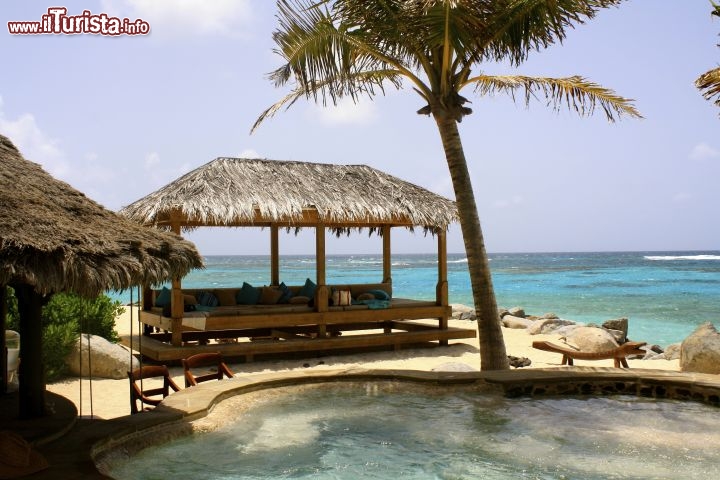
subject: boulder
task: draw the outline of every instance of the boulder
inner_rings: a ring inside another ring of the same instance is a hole
[[[623,343],[627,340],[628,326],[628,319],[623,317],[621,318],[608,320],[603,323],[602,327],[609,330],[616,330],[622,332],[622,335],[618,339],[618,343]]]
[[[476,318],[474,308],[468,306],[463,304],[451,304],[452,312],[452,318],[455,319],[460,320],[464,319],[473,320]]]
[[[619,345],[613,336],[606,330],[602,328],[586,326],[577,328],[568,333],[567,338],[568,342],[578,347],[580,351],[587,352],[604,352],[618,347]]]
[[[706,322],[698,327],[692,334],[682,341],[680,351],[680,369],[684,372],[693,372],[715,374],[720,374],[720,335],[712,323]]]
[[[667,347],[662,355],[665,359],[670,360],[675,360],[680,358],[681,347],[681,343],[676,343],[668,346]]]
[[[627,341],[626,334],[622,331],[621,330],[609,329],[603,327],[605,330],[613,336],[618,344],[622,344],[626,342]]]
[[[502,319],[502,323],[504,327],[509,328],[516,329],[520,329],[527,328],[534,323],[532,320],[526,319],[521,317],[517,317],[512,315],[505,315]]]
[[[541,318],[528,327],[528,332],[530,335],[545,334],[553,333],[560,328],[568,325],[572,325],[575,323],[569,320],[564,320],[556,318],[549,318],[543,319]]]
[[[508,313],[513,316],[517,317],[524,318],[526,317],[526,313],[522,307],[513,307],[508,310]]]
[[[559,319],[558,315],[554,313],[550,312],[548,312],[539,317],[541,319]]]
[[[509,312],[507,309],[503,308],[499,308],[498,312],[499,316],[499,317],[501,320],[504,316],[509,314]]]
[[[65,360],[73,376],[89,376],[101,378],[122,379],[127,378],[127,371],[140,367],[137,359],[132,357],[132,368],[130,362],[130,354],[126,349],[99,336],[84,334],[79,337],[72,350]],[[88,358],[88,342],[89,344],[90,358]],[[82,370],[80,366],[80,357],[82,357]]]
[[[553,334],[563,336],[561,337],[566,337],[570,335],[572,331],[573,331],[578,328],[586,326],[584,324],[580,323],[574,323],[576,324],[572,324],[560,327],[553,332]]]

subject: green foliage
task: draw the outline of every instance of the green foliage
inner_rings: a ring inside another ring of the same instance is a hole
[[[115,317],[123,313],[124,308],[119,301],[113,301],[105,295],[101,295],[90,301],[74,294],[60,293],[52,296],[49,302],[43,307],[41,320],[42,328],[42,338],[43,360],[47,381],[53,381],[67,373],[65,359],[70,352],[80,333],[87,333],[100,336],[112,342],[116,342],[120,339],[115,331]],[[8,287],[7,294],[8,313],[5,327],[15,330],[19,330],[19,317],[17,299],[12,288]]]
[[[78,336],[77,330],[78,326],[74,320],[71,320],[66,323],[61,323],[49,324],[43,327],[42,339],[43,351],[43,360],[46,378],[46,381],[53,381],[65,375],[68,369],[65,360],[77,340]]]
[[[17,331],[19,328],[19,318],[18,303],[13,288],[8,286],[7,288],[6,301],[7,307],[6,328],[8,329]]]
[[[76,326],[75,333],[86,333],[100,336],[112,342],[116,342],[120,339],[114,329],[116,316],[124,312],[124,308],[119,301],[113,301],[105,295],[101,295],[91,301],[73,294],[61,293],[53,295],[51,299],[43,309],[42,317],[43,327],[50,325],[64,324],[75,321]]]

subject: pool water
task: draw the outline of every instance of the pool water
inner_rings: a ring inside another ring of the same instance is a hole
[[[110,473],[117,480],[144,479],[372,479],[619,479],[714,478],[720,470],[720,418],[717,408],[698,403],[670,401],[623,396],[509,399],[468,387],[431,388],[404,383],[374,382],[370,383],[337,383],[290,387],[235,397],[220,404],[211,416],[220,427],[144,450],[113,467]],[[198,428],[207,430],[212,422],[203,421]]]

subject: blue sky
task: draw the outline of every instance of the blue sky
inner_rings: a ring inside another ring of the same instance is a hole
[[[149,22],[152,32],[146,36],[55,35],[21,36],[7,33],[7,21],[36,21],[58,2],[4,0],[1,14],[0,132],[10,137],[29,159],[114,211],[219,156],[240,156],[333,163],[370,165],[451,198],[452,190],[440,141],[433,120],[414,112],[424,105],[412,90],[392,91],[372,101],[326,109],[304,101],[264,123],[252,137],[248,131],[259,114],[287,92],[276,88],[264,76],[279,65],[270,36],[276,25],[274,1],[263,0],[73,0],[62,3],[73,16],[85,10]],[[555,112],[539,100],[526,107],[503,96],[480,98],[467,91],[474,113],[460,125],[488,251],[492,252],[659,250],[720,250],[720,224],[717,220],[720,197],[720,109],[702,98],[692,82],[702,73],[720,64],[720,21],[711,18],[708,0],[631,0],[617,8],[601,11],[597,18],[572,30],[563,44],[535,54],[515,72],[528,75],[553,76],[581,75],[632,99],[645,118],[609,124],[600,113],[585,119],[565,111]],[[268,254],[267,232],[246,229],[223,231],[205,229],[188,234],[203,254]],[[380,252],[380,242],[361,234],[329,242],[329,253]],[[432,239],[400,232],[393,237],[395,252],[432,252],[435,247]],[[282,253],[311,253],[314,245],[311,232],[280,239]],[[449,251],[463,251],[458,226],[450,229]],[[484,73],[513,73],[506,65],[484,65]]]

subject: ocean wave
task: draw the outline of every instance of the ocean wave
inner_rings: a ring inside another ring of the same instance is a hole
[[[697,255],[675,256],[670,255],[668,256],[644,256],[645,260],[658,261],[663,261],[686,260],[692,260],[696,261],[701,260],[720,260],[720,255]]]
[[[467,257],[466,258],[455,260],[449,261],[446,263],[468,263],[468,261]]]

